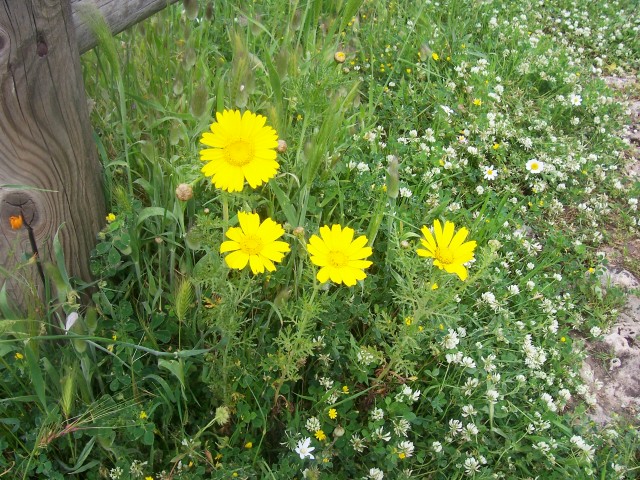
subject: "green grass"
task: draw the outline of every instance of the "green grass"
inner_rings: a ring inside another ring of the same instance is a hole
[[[610,218],[619,219],[616,234],[637,235],[637,213],[629,209],[628,198],[638,198],[638,186],[623,176],[625,145],[618,136],[626,119],[622,106],[600,76],[637,73],[640,17],[629,2],[497,2],[269,1],[200,3],[198,14],[172,6],[114,39],[103,35],[101,45],[81,58],[96,141],[104,170],[111,216],[100,235],[91,262],[96,281],[90,306],[80,305],[76,292],[85,289],[51,265],[46,272],[59,290],[45,315],[1,320],[0,470],[12,478],[247,478],[424,479],[638,478],[638,418],[620,418],[606,427],[593,424],[587,415],[594,396],[578,374],[585,350],[580,339],[610,325],[623,300],[618,292],[599,288],[602,260],[598,253],[610,238]],[[279,173],[265,185],[237,193],[222,192],[200,173],[199,138],[223,109],[249,110],[263,115],[289,147],[278,155]],[[305,245],[322,225],[347,225],[368,238],[373,253],[366,278],[353,287],[319,283]],[[225,231],[237,225],[238,211],[253,212],[282,224],[291,250],[269,275],[229,269],[220,250]],[[465,282],[416,254],[423,226],[432,227],[435,218],[467,228],[478,247]],[[80,315],[68,334],[50,335],[72,312]],[[308,437],[315,459],[301,458],[294,448]],[[193,187],[193,198],[182,202],[174,193],[180,183]],[[528,173],[526,163],[534,158],[545,165],[541,173]],[[497,171],[496,179],[484,178],[488,168]],[[338,51],[345,53],[344,64],[333,59]]]

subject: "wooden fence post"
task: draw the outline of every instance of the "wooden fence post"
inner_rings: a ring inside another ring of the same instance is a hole
[[[30,230],[42,262],[52,259],[52,240],[58,230],[69,274],[86,280],[90,279],[89,258],[97,233],[105,222],[105,209],[101,170],[92,136],[69,0],[56,1],[38,0],[0,0],[0,187],[0,264],[6,271],[0,275],[0,283],[4,283],[9,297],[24,310],[33,299],[24,298],[25,286],[7,274],[23,263],[25,255],[34,255],[29,236]],[[32,266],[17,272],[41,291],[42,285],[36,269]],[[20,216],[24,219],[21,229],[12,229],[17,225],[14,219]],[[24,185],[35,189],[9,188],[5,185]]]
[[[36,249],[42,262],[52,259],[52,241],[58,230],[68,274],[86,280],[90,279],[89,256],[99,230],[104,224],[105,209],[101,170],[92,136],[80,66],[79,54],[95,47],[96,39],[82,14],[82,8],[95,7],[104,17],[112,32],[116,34],[167,6],[177,0],[0,0],[0,289],[4,288],[9,299],[24,311],[31,304],[26,285],[34,286],[33,292],[42,293],[42,280],[34,261],[25,266],[25,258],[32,257]]]

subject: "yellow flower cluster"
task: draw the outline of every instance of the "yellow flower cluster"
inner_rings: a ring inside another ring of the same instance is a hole
[[[210,127],[210,132],[203,133],[200,142],[208,147],[200,152],[201,160],[207,162],[202,171],[205,176],[211,177],[216,187],[230,192],[241,191],[246,180],[253,189],[275,177],[279,167],[277,160],[278,136],[273,128],[265,125],[266,118],[248,111],[226,110],[216,114],[216,121]],[[312,235],[306,245],[311,263],[319,267],[316,277],[322,284],[329,281],[353,287],[357,282],[366,278],[365,270],[373,264],[369,259],[373,252],[365,235],[355,237],[355,232],[352,228],[334,224],[321,226],[318,235]],[[283,226],[268,218],[262,221],[257,213],[238,212],[239,227],[229,228],[226,233],[227,239],[220,245],[220,253],[226,253],[225,262],[230,268],[241,270],[248,265],[254,274],[275,271],[275,263],[279,263],[290,250],[289,244],[279,239],[285,234]],[[468,274],[464,264],[472,260],[476,241],[465,242],[469,230],[462,228],[454,235],[455,225],[447,220],[443,228],[439,221],[435,220],[432,233],[425,225],[421,230],[424,236],[421,242],[424,247],[417,250],[419,256],[433,258],[434,265],[465,280]],[[434,51],[434,61],[439,58]],[[433,284],[432,289],[437,288],[437,284]]]

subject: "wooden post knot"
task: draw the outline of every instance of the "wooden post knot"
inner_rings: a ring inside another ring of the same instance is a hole
[[[39,219],[36,204],[30,196],[24,192],[10,192],[3,198],[0,212],[0,216],[3,227],[9,226],[13,228],[16,223],[16,218],[21,218],[24,225],[29,228],[33,228]]]

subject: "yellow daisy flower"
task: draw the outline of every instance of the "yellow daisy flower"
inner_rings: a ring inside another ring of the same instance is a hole
[[[257,187],[274,177],[279,167],[276,157],[276,149],[278,145],[278,137],[276,131],[271,127],[265,126],[266,117],[246,111],[242,114],[239,110],[227,110],[215,113],[217,122],[212,123],[210,127],[211,131],[203,133],[199,143],[211,147],[200,151],[200,160],[208,162],[201,170],[204,175],[211,178],[216,187],[230,192],[239,191],[243,189],[245,179],[253,189]]]
[[[239,212],[238,217],[240,227],[229,228],[225,235],[230,239],[223,242],[220,247],[220,253],[232,252],[224,258],[226,263],[230,268],[242,270],[248,263],[254,274],[275,270],[274,262],[280,262],[290,249],[289,245],[283,241],[277,241],[284,233],[283,227],[268,217],[262,224],[258,214]]]
[[[365,259],[373,253],[371,247],[365,247],[368,241],[364,234],[353,241],[355,231],[348,227],[343,228],[339,225],[335,224],[330,228],[326,225],[320,228],[320,237],[312,235],[307,246],[308,251],[311,255],[310,259],[313,264],[321,267],[317,274],[317,280],[323,283],[330,280],[338,284],[343,283],[348,286],[354,286],[358,280],[366,278],[364,270],[373,263]]]
[[[417,254],[423,257],[434,258],[433,264],[449,273],[454,273],[458,275],[460,279],[464,281],[468,276],[467,268],[463,265],[474,258],[473,252],[477,244],[475,241],[464,242],[469,232],[466,228],[460,228],[454,237],[455,223],[446,221],[443,229],[439,220],[434,220],[434,235],[425,225],[420,229],[425,238],[420,240],[425,249],[417,249]]]

